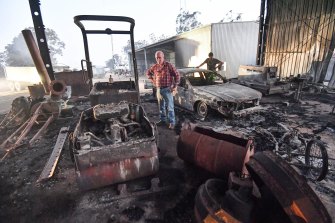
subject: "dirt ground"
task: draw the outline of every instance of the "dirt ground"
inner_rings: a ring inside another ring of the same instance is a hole
[[[262,105],[268,107],[265,111],[232,120],[226,119],[213,111],[206,120],[199,120],[192,114],[176,107],[176,112],[178,124],[175,130],[159,127],[159,155],[160,167],[158,175],[129,182],[127,186],[128,194],[120,199],[116,185],[107,186],[102,188],[86,191],[80,191],[77,186],[74,165],[71,160],[67,142],[64,148],[53,178],[43,183],[35,183],[51,153],[61,127],[68,126],[73,130],[81,112],[89,106],[89,101],[74,102],[74,117],[62,117],[51,123],[43,137],[30,148],[24,145],[18,148],[0,163],[0,222],[178,222],[194,222],[194,199],[197,189],[207,179],[216,177],[201,169],[183,162],[176,154],[176,146],[182,123],[187,122],[210,126],[216,130],[243,136],[248,135],[255,126],[269,127],[281,122],[288,126],[297,127],[300,131],[310,135],[318,135],[326,143],[330,161],[330,169],[334,170],[335,146],[335,115],[330,113],[335,101],[335,96],[320,94],[312,95],[304,94],[301,103],[293,103],[289,97],[279,96],[267,96],[262,99]],[[328,210],[333,219],[335,219],[335,171],[330,171],[325,180],[318,182],[308,181]],[[151,121],[158,121],[157,104],[148,94],[142,97],[142,105]],[[157,193],[135,193],[143,189],[150,189],[150,180],[155,177],[159,178],[161,191]],[[16,128],[2,130],[0,138],[1,142],[7,138]],[[38,124],[32,130],[27,137],[29,140],[38,129]],[[1,157],[5,150],[1,150]]]

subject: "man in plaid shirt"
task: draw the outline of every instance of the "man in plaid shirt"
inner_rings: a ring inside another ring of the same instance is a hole
[[[159,106],[160,112],[160,122],[157,123],[157,125],[162,126],[168,124],[169,129],[174,129],[176,123],[175,122],[174,102],[173,98],[176,88],[180,81],[180,76],[178,72],[174,66],[170,63],[164,60],[164,53],[161,51],[156,51],[155,56],[157,63],[149,68],[146,74],[148,78],[152,81],[154,85],[157,89],[156,94]],[[166,111],[166,107],[168,112],[168,116],[167,118]]]

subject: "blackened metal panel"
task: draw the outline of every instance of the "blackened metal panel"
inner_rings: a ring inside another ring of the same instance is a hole
[[[44,26],[40,9],[40,1],[38,0],[29,0],[30,7],[36,35],[37,40],[39,48],[43,61],[49,75],[50,79],[50,80],[54,80],[53,70],[52,65],[51,58],[49,52],[46,35],[45,36]]]

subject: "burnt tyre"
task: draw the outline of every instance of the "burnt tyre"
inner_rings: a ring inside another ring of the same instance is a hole
[[[319,140],[312,140],[310,141],[309,141],[306,148],[305,159],[305,163],[307,167],[308,175],[312,180],[320,181],[324,179],[328,172],[328,156],[327,151],[323,143]]]
[[[202,101],[201,101],[197,103],[196,107],[196,111],[197,115],[201,118],[205,118],[208,114],[209,109],[206,103]]]

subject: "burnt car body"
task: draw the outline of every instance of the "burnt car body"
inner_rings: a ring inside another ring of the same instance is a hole
[[[207,116],[209,109],[213,109],[218,111],[225,116],[231,116],[251,112],[260,108],[259,104],[262,94],[258,91],[238,84],[227,82],[224,77],[213,71],[195,68],[184,68],[182,69],[178,69],[181,77],[180,84],[177,88],[177,91],[174,99],[176,105],[177,105],[188,110],[196,112],[199,116],[203,118]]]

